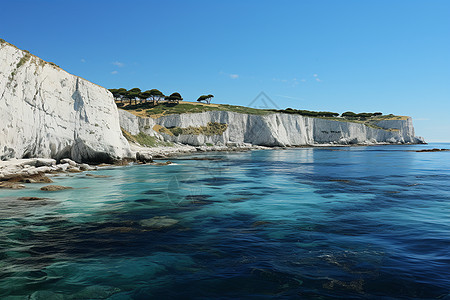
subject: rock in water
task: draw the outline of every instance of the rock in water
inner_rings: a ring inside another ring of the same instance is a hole
[[[2,131],[0,135],[0,159],[31,157],[42,157],[59,159],[69,157],[78,162],[110,162],[116,158],[127,157],[131,155],[128,143],[123,136],[120,129],[118,112],[111,93],[106,89],[74,75],[69,74],[52,63],[47,62],[0,39],[0,127]]]
[[[13,182],[0,182],[0,189],[21,189],[25,188],[25,185],[20,184]]]
[[[87,164],[80,164],[79,169],[83,171],[86,171],[95,170],[95,168],[90,166]]]
[[[96,178],[109,178],[112,176],[106,175],[102,175],[90,174],[86,174],[86,176]]]
[[[67,171],[67,172],[74,173],[78,173],[82,172],[79,168],[75,167],[71,167],[73,168],[69,168]]]
[[[167,161],[165,162],[159,162],[153,163],[153,165],[157,165],[160,166],[165,165],[169,165],[173,163],[171,161]]]
[[[17,199],[19,200],[30,201],[45,200],[46,200],[46,198],[32,197],[21,197]]]
[[[140,162],[147,163],[149,163],[153,161],[151,154],[147,153],[136,152],[136,160]]]
[[[434,149],[428,149],[418,150],[415,152],[445,152],[450,151],[450,149],[446,149],[432,148]]]
[[[68,158],[64,158],[60,160],[60,164],[68,164],[73,167],[76,167],[77,165],[78,164],[74,161]]]
[[[56,165],[56,160],[52,159],[46,159],[40,158],[35,160],[35,167],[44,167],[42,166],[50,167]]]
[[[45,186],[40,189],[43,191],[57,191],[69,189],[73,189],[72,187],[68,187],[56,185],[48,185],[50,186]]]
[[[162,229],[170,227],[176,225],[179,221],[168,217],[166,216],[158,216],[151,218],[142,220],[139,222],[141,226],[146,227],[153,229]]]
[[[17,175],[9,179],[8,182],[12,182],[35,183],[51,183],[53,182],[50,178],[45,175],[41,173],[40,173],[33,175],[24,174],[22,173],[21,175]]]

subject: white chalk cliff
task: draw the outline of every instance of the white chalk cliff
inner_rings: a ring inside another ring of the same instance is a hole
[[[370,127],[359,123],[332,120],[280,113],[261,115],[244,114],[226,111],[212,111],[200,113],[175,114],[155,118],[141,118],[123,110],[118,111],[110,92],[104,88],[66,72],[55,65],[45,61],[0,39],[0,159],[40,157],[57,159],[70,158],[76,161],[89,163],[108,162],[125,157],[132,157],[130,146],[122,134],[121,127],[135,136],[141,132],[165,141],[196,146],[211,144],[220,146],[241,145],[280,146],[290,146],[331,144],[424,143],[423,139],[415,136],[411,118],[391,120],[381,120]],[[177,127],[182,128],[206,126],[210,123],[227,124],[224,131],[214,135],[196,134],[187,134],[173,135],[170,131],[161,129]]]
[[[96,162],[109,161],[131,155],[128,143],[123,136],[120,129],[118,112],[111,93],[106,89],[81,78],[68,73],[53,64],[45,61],[0,39],[0,159],[31,157],[71,158],[79,162]]]
[[[411,118],[407,118],[400,120],[382,120],[370,127],[363,124],[344,121],[337,121],[289,114],[277,113],[262,115],[243,114],[225,111],[211,111],[200,113],[175,114],[160,117],[155,119],[138,117],[124,110],[119,110],[121,127],[133,135],[137,135],[141,132],[158,138],[162,140],[197,146],[208,144],[221,145],[241,145],[248,144],[264,146],[297,146],[304,145],[337,144],[345,145],[352,144],[369,144],[390,143],[395,144],[424,143],[423,139],[415,136]],[[161,128],[157,125],[169,128],[177,127],[182,128],[206,126],[209,122],[227,124],[226,130],[221,134],[215,135],[193,134],[176,136],[153,130]]]

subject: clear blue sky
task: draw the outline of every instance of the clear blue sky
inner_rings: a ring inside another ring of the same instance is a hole
[[[196,100],[200,94],[211,93],[215,95],[214,102],[247,105],[263,90],[278,107],[314,110],[394,113],[413,116],[417,134],[425,137],[427,141],[450,141],[450,0],[400,0],[232,1],[43,1],[0,0],[0,37],[46,60],[54,62],[66,70],[108,88],[122,87],[147,89],[156,88],[167,94],[178,90],[186,100]]]

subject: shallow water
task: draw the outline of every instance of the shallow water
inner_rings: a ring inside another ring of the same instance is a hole
[[[177,159],[173,165],[163,166],[142,165],[104,169],[91,174],[111,176],[106,178],[86,177],[86,173],[55,177],[55,184],[70,186],[76,189],[57,192],[40,191],[41,184],[29,184],[25,190],[0,190],[0,299],[27,299],[30,294],[36,299],[95,299],[266,298],[289,299],[293,298],[316,299],[334,298],[349,299],[446,298],[450,289],[450,152],[417,153],[410,150],[429,148],[450,148],[448,144],[432,144],[424,146],[393,146],[312,148],[258,151],[239,153],[207,153],[200,156],[214,157],[218,160],[197,160]],[[144,220],[159,216],[179,222],[166,227],[146,227]],[[16,199],[25,196],[45,197],[45,200],[27,201]]]

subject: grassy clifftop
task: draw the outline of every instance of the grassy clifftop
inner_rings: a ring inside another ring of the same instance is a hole
[[[195,102],[183,102],[178,104],[172,103],[161,103],[155,106],[150,103],[145,103],[134,105],[127,105],[120,108],[126,110],[135,115],[141,117],[148,117],[157,118],[162,116],[174,114],[195,113],[199,113],[209,111],[229,111],[239,113],[261,115],[269,114],[274,112],[267,110],[258,109],[241,106],[237,106],[224,104],[207,104]]]
[[[227,111],[246,114],[261,115],[265,115],[277,113],[285,113],[282,111],[277,111],[265,109],[259,109],[241,106],[222,104],[207,104],[195,102],[183,102],[178,104],[172,103],[161,103],[155,106],[150,103],[141,103],[134,105],[125,105],[120,108],[140,117],[146,117],[157,118],[168,115],[174,114],[197,113],[212,111]],[[387,115],[379,115],[364,119],[335,117],[318,116],[315,118],[319,118],[342,122],[350,122],[363,124],[372,128],[383,129],[375,124],[379,121],[386,120],[405,120],[409,117],[403,116],[397,116],[391,114]]]

